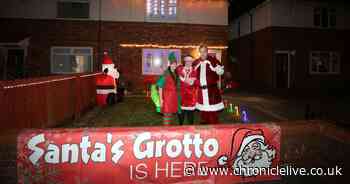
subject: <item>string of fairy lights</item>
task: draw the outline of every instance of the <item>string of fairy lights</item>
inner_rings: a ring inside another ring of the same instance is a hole
[[[3,89],[9,89],[25,87],[33,86],[43,84],[52,83],[62,81],[75,79],[78,77],[76,76],[72,77],[67,77],[59,79],[45,80],[46,81],[33,82],[22,84],[12,85],[4,86]],[[102,73],[94,73],[92,74],[87,74],[79,76],[80,78],[89,77],[101,74]]]
[[[130,48],[150,48],[167,49],[197,49],[200,47],[197,45],[170,45],[152,44],[120,44],[121,47]],[[218,49],[223,50],[229,48],[226,46],[208,46],[208,49]]]

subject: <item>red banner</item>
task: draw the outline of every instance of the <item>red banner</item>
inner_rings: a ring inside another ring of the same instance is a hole
[[[156,127],[124,128],[103,128],[32,130],[27,130],[21,133],[18,138],[18,154],[17,158],[18,176],[18,183],[103,183],[193,183],[197,181],[201,183],[230,183],[262,181],[279,179],[279,177],[271,174],[257,172],[256,168],[269,168],[276,167],[280,158],[280,137],[281,131],[279,126],[262,124],[246,125],[192,126]]]

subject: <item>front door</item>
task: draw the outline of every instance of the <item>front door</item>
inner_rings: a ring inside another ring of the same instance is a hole
[[[276,88],[289,88],[290,78],[290,60],[289,53],[276,53],[275,56],[275,84]]]
[[[6,74],[7,79],[11,80],[12,79],[19,79],[24,77],[24,49],[8,49],[7,54],[6,70],[7,74]]]

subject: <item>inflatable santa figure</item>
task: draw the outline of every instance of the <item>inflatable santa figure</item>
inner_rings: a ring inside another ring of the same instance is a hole
[[[97,93],[96,100],[98,105],[103,106],[108,104],[110,105],[115,103],[117,91],[116,79],[119,77],[119,74],[115,68],[114,63],[113,63],[111,58],[109,57],[107,52],[105,52],[104,55],[102,66],[103,74],[96,77],[96,83]]]
[[[196,81],[195,83],[198,88],[198,95],[197,100],[196,107],[200,112],[201,119],[201,123],[206,124],[218,124],[218,112],[224,109],[224,104],[222,100],[221,93],[218,86],[220,81],[220,76],[224,74],[224,68],[218,60],[214,57],[208,56],[208,47],[203,45],[199,47],[200,54],[200,58],[194,61],[193,65],[194,69],[197,73]]]

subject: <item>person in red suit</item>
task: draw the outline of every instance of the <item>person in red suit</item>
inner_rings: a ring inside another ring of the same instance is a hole
[[[189,124],[193,124],[194,118],[194,112],[197,98],[196,93],[196,88],[194,85],[194,83],[196,79],[196,71],[193,70],[192,64],[194,59],[189,55],[188,55],[184,57],[184,65],[180,65],[177,69],[177,73],[180,79],[180,83],[181,105],[182,112],[179,116],[179,121],[180,125],[182,125],[186,117]]]
[[[199,46],[200,58],[194,61],[193,64],[194,69],[197,73],[196,81],[195,83],[198,88],[198,95],[197,100],[196,107],[200,112],[201,120],[201,124],[218,124],[219,122],[218,117],[218,113],[224,109],[224,103],[223,103],[220,90],[218,86],[219,82],[219,76],[224,75],[224,68],[220,62],[214,57],[208,56],[208,48],[204,45]]]

